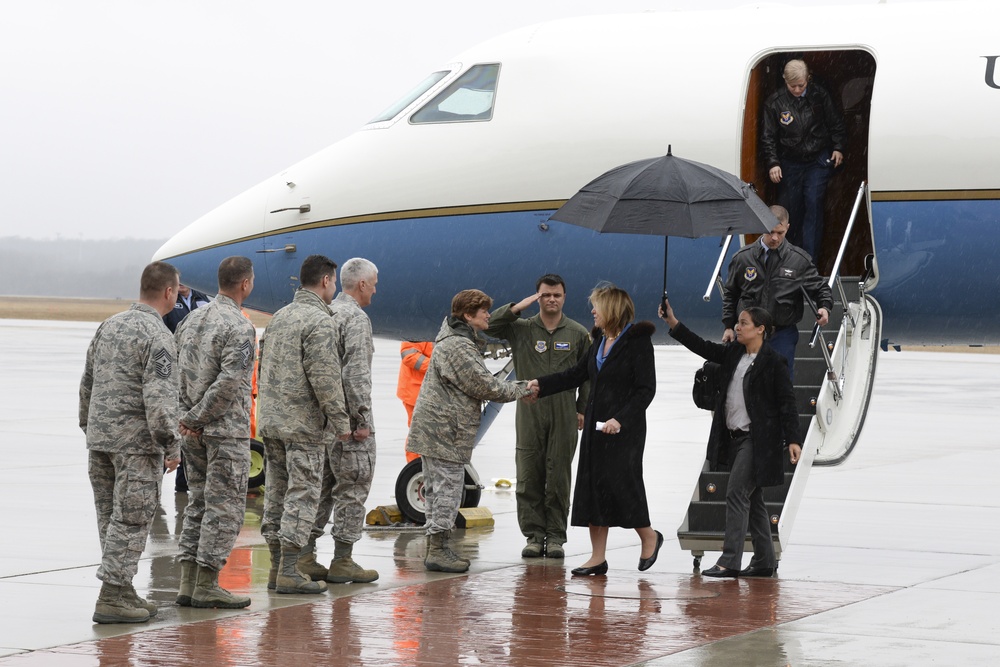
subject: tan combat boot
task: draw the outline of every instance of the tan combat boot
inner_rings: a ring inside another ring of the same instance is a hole
[[[336,540],[335,545],[335,557],[332,561],[325,580],[332,583],[370,583],[376,581],[379,576],[378,572],[372,569],[365,569],[352,560],[353,544]]]
[[[96,605],[92,621],[101,624],[126,623],[137,623],[149,621],[150,616],[146,609],[134,605],[127,597],[127,587],[103,583]]]
[[[191,606],[199,608],[211,608],[234,609],[244,608],[250,605],[251,601],[249,597],[236,596],[218,585],[219,571],[214,569],[198,565],[196,583],[191,599]]]
[[[327,591],[327,585],[325,581],[313,581],[298,570],[297,565],[300,547],[292,546],[281,546],[280,563],[276,578],[276,585],[275,589],[277,593],[294,594],[315,594]]]
[[[447,531],[442,534],[445,536],[444,543],[444,547],[451,555],[454,558],[468,567],[472,562],[468,559],[464,558],[452,549],[452,531]]]
[[[430,571],[436,571],[452,573],[459,573],[466,572],[469,568],[470,562],[460,558],[447,547],[447,533],[435,533],[427,536],[427,552],[424,563],[426,569]]]
[[[126,585],[125,598],[135,606],[145,609],[151,618],[156,616],[158,610],[156,605],[139,596],[132,584]]]
[[[175,601],[177,605],[187,607],[191,606],[191,597],[195,588],[197,571],[197,564],[191,561],[183,560],[180,563],[180,572],[179,591]]]
[[[321,581],[327,579],[328,569],[316,561],[316,545],[314,540],[310,540],[300,551],[297,569],[314,581]]]
[[[267,588],[273,591],[276,587],[276,582],[281,556],[281,548],[279,543],[268,543],[268,547],[270,555],[270,565]]]

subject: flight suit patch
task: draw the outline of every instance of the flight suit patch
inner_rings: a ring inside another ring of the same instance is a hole
[[[571,351],[571,342],[560,342],[556,341],[554,345],[556,351]]]
[[[547,342],[543,340],[538,340],[540,341],[536,341],[535,350],[537,352],[542,353],[546,352],[548,348],[547,346]]]
[[[781,268],[781,277],[791,279],[795,279],[795,271],[790,268]]]
[[[744,275],[744,279],[748,281],[752,281],[756,279],[757,275],[757,271],[756,267],[748,266],[745,270]]]
[[[794,121],[794,117],[792,115],[790,111],[781,111],[779,121],[784,126],[790,125]]]

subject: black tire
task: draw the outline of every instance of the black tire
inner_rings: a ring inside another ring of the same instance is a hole
[[[259,440],[255,439],[251,439],[250,444],[250,471],[248,481],[248,490],[260,488],[265,485],[266,461],[263,443]]]
[[[423,488],[424,484],[423,480],[422,459],[418,458],[406,464],[397,478],[395,489],[396,504],[403,516],[410,521],[417,524],[424,524],[426,520],[426,501]],[[477,507],[481,499],[481,488],[469,489],[476,484],[467,469],[464,480],[465,486],[460,507]]]

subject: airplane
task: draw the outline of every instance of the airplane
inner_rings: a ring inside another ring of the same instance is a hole
[[[154,255],[179,267],[185,283],[213,293],[218,260],[236,253],[254,258],[258,285],[248,306],[271,313],[292,299],[301,260],[311,253],[329,254],[336,262],[363,255],[380,267],[380,293],[369,310],[376,332],[413,340],[433,337],[455,291],[478,287],[500,302],[520,299],[541,273],[559,272],[568,283],[567,315],[585,323],[590,318],[585,296],[596,282],[609,279],[631,292],[644,316],[654,319],[663,264],[662,250],[649,236],[602,235],[548,218],[583,185],[613,166],[667,152],[720,167],[754,184],[769,204],[776,195],[757,156],[758,112],[765,96],[780,86],[783,62],[803,56],[816,78],[841,101],[849,133],[847,160],[827,192],[825,251],[816,264],[829,271],[859,183],[869,184],[843,258],[843,275],[861,276],[866,255],[874,255],[874,271],[865,285],[884,313],[883,344],[1000,344],[1000,294],[985,268],[995,264],[1000,213],[1000,142],[995,119],[1000,116],[1000,47],[995,34],[1000,8],[986,1],[812,8],[763,5],[737,9],[583,17],[528,26],[473,47],[428,76],[420,85],[355,133],[235,197],[178,232]],[[702,301],[721,243],[712,239],[670,241],[669,280],[672,303],[696,331],[721,331],[719,304]]]
[[[211,292],[219,260],[234,253],[254,258],[258,284],[247,306],[271,312],[292,300],[302,259],[317,252],[339,261],[362,255],[379,266],[379,294],[368,310],[376,333],[412,340],[432,339],[455,292],[475,286],[501,303],[521,299],[542,273],[559,273],[568,282],[567,316],[588,323],[587,293],[598,281],[609,280],[630,291],[643,318],[654,319],[661,294],[663,247],[646,236],[601,234],[550,218],[582,185],[617,165],[668,152],[738,174],[771,203],[777,195],[758,156],[759,114],[765,97],[782,86],[781,71],[788,60],[801,57],[841,106],[848,131],[846,161],[827,191],[823,252],[814,261],[838,289],[843,313],[833,342],[821,340],[813,385],[801,388],[807,433],[802,461],[781,494],[774,519],[778,550],[787,539],[812,464],[838,464],[849,456],[864,423],[874,379],[878,347],[936,344],[993,345],[1000,343],[1000,291],[990,270],[1000,245],[1000,137],[999,6],[984,1],[815,8],[758,5],[729,10],[594,16],[536,24],[490,40],[459,55],[358,131],[239,195],[177,233],[154,255],[179,267],[184,283]],[[708,337],[722,333],[720,305],[709,298],[737,244],[707,238],[671,240],[668,260],[671,302],[688,326]],[[705,491],[698,487],[678,536],[697,558],[718,541],[695,528]],[[669,340],[660,326],[657,341]]]

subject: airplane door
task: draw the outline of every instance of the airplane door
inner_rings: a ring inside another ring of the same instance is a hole
[[[272,301],[277,309],[291,301],[299,284],[298,274],[301,263],[306,254],[298,250],[302,239],[302,226],[313,220],[309,198],[301,187],[294,181],[290,172],[285,172],[275,179],[268,195],[264,229],[264,248],[260,251],[263,256],[272,293]]]
[[[810,80],[819,83],[829,92],[845,122],[846,134],[846,154],[844,164],[832,176],[826,191],[822,249],[821,255],[813,258],[821,273],[826,275],[833,265],[861,183],[868,182],[868,151],[870,116],[876,77],[877,64],[873,55],[863,48],[843,48],[832,50],[798,51],[778,51],[763,55],[750,69],[744,108],[741,149],[741,177],[755,186],[759,195],[767,204],[780,203],[780,187],[770,182],[760,151],[761,109],[769,95],[784,86],[782,72],[787,61],[794,58],[804,59],[810,70]],[[860,208],[841,266],[841,275],[861,276],[865,269],[865,258],[875,252],[872,240],[868,200]]]

